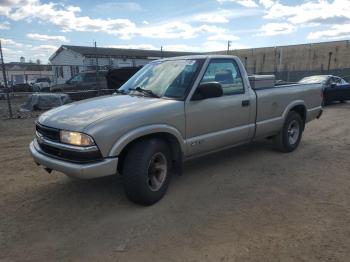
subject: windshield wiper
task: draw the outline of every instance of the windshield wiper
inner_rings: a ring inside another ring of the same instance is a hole
[[[159,96],[152,91],[147,89],[144,89],[140,87],[135,87],[137,88],[129,88],[129,90],[134,91],[138,91],[138,92],[146,94],[152,97],[159,98],[161,97]]]
[[[118,94],[125,94],[127,93],[123,90],[115,89],[115,92]]]

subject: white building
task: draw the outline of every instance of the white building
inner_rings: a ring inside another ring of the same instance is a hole
[[[181,52],[175,52],[155,50],[124,49],[112,48],[99,48],[79,46],[62,45],[49,59],[53,68],[54,78],[53,82],[59,84],[63,83],[79,72],[87,70],[96,70],[96,63],[99,69],[117,68],[124,67],[135,67],[145,65],[150,61],[164,57],[170,57],[193,54],[195,53]]]
[[[33,82],[38,78],[42,78],[43,77],[52,79],[53,77],[52,67],[49,65],[40,65],[33,63],[10,62],[5,64],[5,69],[7,81],[8,81],[14,84],[28,83]],[[0,82],[3,82],[3,75],[1,72],[0,77]]]

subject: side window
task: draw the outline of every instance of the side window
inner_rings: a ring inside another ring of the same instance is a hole
[[[96,73],[89,73],[85,74],[85,75],[83,79],[83,82],[87,82],[88,83],[92,82],[96,82],[96,77],[97,77]]]
[[[238,66],[234,60],[228,59],[215,59],[210,62],[208,67],[201,81],[201,83],[211,82],[215,81],[220,83],[223,88],[223,95],[231,95],[244,92],[244,87],[243,82]]]
[[[337,83],[336,82],[334,76],[333,78],[332,76],[329,80],[329,84]]]

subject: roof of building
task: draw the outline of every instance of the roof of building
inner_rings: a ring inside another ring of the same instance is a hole
[[[158,50],[152,50],[132,49],[112,48],[96,47],[98,48],[85,46],[63,45],[50,57],[50,61],[56,57],[62,50],[69,49],[84,56],[88,56],[95,57],[97,53],[99,57],[103,56],[110,57],[108,56],[119,57],[145,58],[153,58],[168,57],[181,56],[198,54],[200,53],[190,52],[164,51]]]

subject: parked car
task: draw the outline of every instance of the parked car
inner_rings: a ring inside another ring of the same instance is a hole
[[[49,92],[50,90],[51,82],[50,78],[46,77],[41,77],[43,78],[37,78],[32,85],[33,87],[33,91],[36,92]]]
[[[145,66],[126,82],[116,94],[65,105],[47,112],[40,117],[36,124],[36,136],[30,145],[30,151],[36,163],[43,166],[49,172],[56,170],[73,177],[84,178],[100,177],[120,173],[128,199],[140,204],[149,205],[161,200],[167,189],[173,169],[181,173],[183,161],[196,157],[263,138],[273,139],[276,148],[283,152],[291,152],[298,148],[306,123],[322,115],[322,84],[299,84],[274,86],[274,78],[257,76],[248,78],[247,72],[237,56],[202,55],[197,56],[178,57],[154,61]]]
[[[31,85],[27,83],[21,83],[13,85],[10,89],[12,92],[33,92],[33,88],[32,85]]]
[[[137,72],[143,67],[123,67],[121,68],[113,69],[109,70],[107,74],[106,73],[107,84],[108,88],[113,89],[118,89],[127,81]]]
[[[99,71],[98,74],[94,71],[84,71],[77,74],[63,84],[55,85],[50,88],[50,92],[61,92],[69,94],[73,100],[79,100],[96,96],[99,90],[107,90],[107,84],[106,77],[107,71]]]
[[[320,83],[323,85],[324,95],[324,104],[326,105],[331,103],[332,102],[336,101],[345,102],[346,100],[350,100],[350,84],[343,79],[339,77],[331,75],[319,75],[315,76],[305,77],[298,82],[302,84],[311,83]]]

